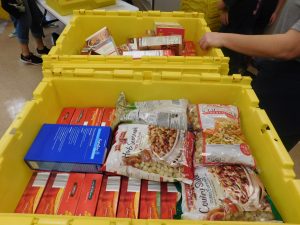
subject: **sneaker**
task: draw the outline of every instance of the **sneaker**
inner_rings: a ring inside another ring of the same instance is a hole
[[[48,49],[48,48],[44,46],[45,47],[41,50],[37,49],[37,53],[41,55],[47,55],[49,53],[50,49]]]
[[[13,38],[16,37],[17,33],[15,28],[8,36],[9,38]]]
[[[37,65],[42,64],[43,61],[42,58],[39,57],[34,55],[31,53],[27,56],[23,56],[21,53],[20,61],[26,64],[30,64]]]

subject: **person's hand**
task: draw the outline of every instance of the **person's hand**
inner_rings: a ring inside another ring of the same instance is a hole
[[[204,50],[208,50],[209,48],[216,47],[223,47],[222,37],[222,33],[214,32],[208,32],[203,36],[199,42],[200,47]]]
[[[278,16],[278,14],[279,13],[275,12],[271,15],[269,22],[269,25],[275,24],[274,23],[276,20]]]
[[[222,10],[220,14],[220,20],[222,24],[226,26],[227,25],[229,24],[229,20],[228,11],[226,10]]]

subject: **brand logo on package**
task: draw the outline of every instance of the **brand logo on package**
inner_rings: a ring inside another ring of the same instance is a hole
[[[92,153],[90,159],[94,159],[96,155],[99,155],[100,154],[99,150],[101,146],[102,140],[100,137],[101,133],[101,128],[99,128],[97,132],[96,137],[94,144]]]

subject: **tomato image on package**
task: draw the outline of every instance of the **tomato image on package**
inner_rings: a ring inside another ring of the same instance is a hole
[[[38,134],[31,146],[24,159],[30,168],[37,170],[46,170],[66,172],[79,172],[98,173],[100,168],[104,162],[110,141],[111,131],[111,127],[86,126],[70,125],[44,124]]]

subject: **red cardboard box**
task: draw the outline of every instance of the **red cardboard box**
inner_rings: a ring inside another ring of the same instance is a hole
[[[102,119],[101,126],[111,126],[112,123],[114,119],[115,115],[115,108],[104,108],[104,113]]]
[[[56,123],[59,124],[70,124],[71,120],[76,109],[74,108],[64,108],[61,113]]]
[[[141,180],[136,179],[132,178],[122,177],[120,194],[118,206],[117,215],[118,218],[128,218],[137,219],[139,214],[139,208],[140,194]]]
[[[57,214],[62,215],[75,215],[76,210],[79,199],[83,186],[84,182],[85,174],[81,173],[71,173],[64,191],[59,209]]]
[[[142,180],[141,191],[140,203],[139,218],[142,219],[160,219],[161,209],[161,189],[160,182],[150,181],[146,180]]]
[[[96,210],[98,198],[101,186],[102,180],[102,174],[85,174],[84,184],[76,210],[76,215],[83,216],[94,216]]]
[[[180,197],[180,193],[177,190],[174,183],[170,183],[162,182],[161,185],[161,219],[173,219],[175,214],[176,214],[176,204]]]
[[[58,211],[64,191],[69,178],[70,173],[51,173],[49,180],[46,187],[36,211],[37,214],[41,214],[56,215]]]
[[[109,176],[105,175],[103,178],[102,182],[101,189],[99,196],[97,209],[96,214],[96,216],[103,217],[116,217],[117,215],[117,209],[119,198],[120,189],[121,181],[121,177],[119,176]]]
[[[185,41],[184,43],[184,47],[183,54],[181,55],[188,56],[195,56],[197,55],[196,48],[196,47],[193,41]]]
[[[84,125],[85,120],[86,116],[88,110],[87,109],[89,108],[76,108],[76,109],[71,120],[70,124],[73,125]]]
[[[91,126],[101,123],[101,122],[103,115],[104,110],[103,108],[99,108],[95,107],[93,108],[87,108],[87,112],[85,117],[83,125],[89,125]]]
[[[179,23],[169,22],[157,22],[155,23],[155,27],[156,35],[159,36],[165,36],[180,35],[182,36],[182,40],[184,40],[184,36],[185,30]]]
[[[50,176],[50,172],[41,172],[37,173],[35,172],[30,179],[26,188],[15,210],[16,213],[35,213],[36,210],[47,183],[49,176]]]

